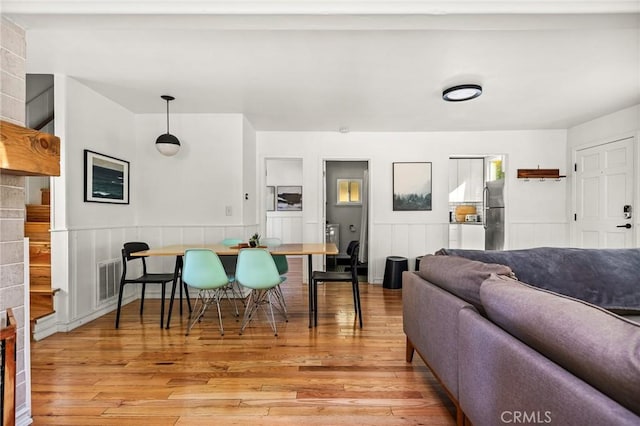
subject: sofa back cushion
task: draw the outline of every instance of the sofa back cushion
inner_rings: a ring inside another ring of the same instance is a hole
[[[479,291],[481,283],[493,274],[512,276],[512,271],[508,266],[496,264],[489,264],[456,256],[442,256],[426,255],[421,258],[418,274],[424,279],[444,289],[457,296],[476,307],[481,312],[483,312]]]
[[[488,318],[503,329],[554,362],[635,413],[640,415],[640,325],[591,304],[530,286],[506,277],[493,275],[481,285],[480,296]]]
[[[512,269],[518,279],[528,284],[589,302],[596,305],[620,314],[629,314],[640,313],[640,249],[590,249],[541,247],[529,249],[500,251],[449,249],[442,249],[437,253],[459,256],[483,262],[507,265]]]

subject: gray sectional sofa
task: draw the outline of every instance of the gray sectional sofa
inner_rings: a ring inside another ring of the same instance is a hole
[[[436,255],[424,255],[420,263],[420,271],[403,273],[403,299],[404,331],[407,337],[406,360],[411,363],[414,352],[418,353],[444,387],[457,409],[457,423],[492,426],[504,424],[595,425],[640,425],[640,309],[640,249],[605,250],[537,248],[502,252],[463,250],[442,250]]]

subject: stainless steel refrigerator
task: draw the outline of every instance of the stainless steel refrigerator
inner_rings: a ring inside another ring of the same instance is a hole
[[[504,179],[498,179],[500,180],[488,181],[485,184],[483,199],[483,220],[485,232],[485,250],[503,250],[504,246],[505,207],[504,202]]]

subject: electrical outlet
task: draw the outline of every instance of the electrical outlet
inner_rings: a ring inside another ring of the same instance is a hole
[[[225,208],[225,212],[226,216],[232,216],[232,206],[226,206]]]

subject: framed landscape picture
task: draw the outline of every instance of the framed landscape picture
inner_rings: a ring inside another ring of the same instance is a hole
[[[277,186],[277,211],[302,211],[302,186]]]
[[[432,210],[432,162],[399,162],[393,164],[393,211],[409,211]]]
[[[119,204],[129,204],[129,162],[102,154],[88,150],[84,150],[84,202],[93,202]]]

